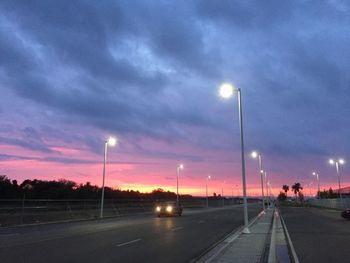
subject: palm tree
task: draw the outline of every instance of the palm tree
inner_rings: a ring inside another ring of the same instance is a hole
[[[296,196],[299,195],[300,190],[304,189],[303,188],[300,183],[294,183],[296,184],[292,185],[292,189],[294,193]]]
[[[282,189],[284,190],[286,197],[287,195],[288,190],[289,192],[289,186],[285,185],[283,185]]]

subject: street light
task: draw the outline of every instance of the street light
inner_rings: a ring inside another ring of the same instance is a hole
[[[237,92],[238,105],[239,115],[240,137],[241,148],[242,176],[243,197],[244,209],[244,228],[243,233],[250,233],[248,225],[248,213],[246,189],[246,185],[245,164],[244,147],[243,124],[242,103],[241,94],[241,90],[238,88],[234,88],[231,84],[227,83],[221,85],[219,92],[222,98],[228,99],[231,98],[234,92]]]
[[[206,203],[207,209],[209,207],[208,198],[208,180],[212,179],[211,178],[211,177],[209,174],[206,179]]]
[[[262,198],[263,208],[263,212],[265,212],[265,204],[264,187],[263,172],[262,157],[263,156],[259,153],[255,151],[254,150],[251,154],[252,158],[256,159],[257,157],[259,161],[260,176],[261,178],[261,184]]]
[[[273,196],[272,189],[272,187],[270,181],[268,181],[267,185],[268,183],[269,198],[269,208],[271,208],[271,200]]]
[[[317,181],[318,185],[318,197],[320,200],[320,187],[319,178],[319,174],[316,172],[311,173],[315,176],[316,176]]]
[[[268,209],[270,209],[270,193],[269,189],[270,190],[268,186],[269,186],[269,183],[267,179],[267,173],[266,171],[262,171],[264,172],[264,176],[266,185],[266,198],[268,205]]]
[[[109,138],[109,139],[105,141],[104,146],[104,155],[103,172],[103,177],[102,188],[101,203],[100,214],[100,218],[103,218],[104,199],[105,181],[105,172],[106,168],[107,152],[108,145],[113,146],[115,146],[117,142],[116,138],[112,137]]]
[[[179,197],[178,184],[179,186],[178,181],[180,170],[182,170],[184,168],[183,164],[179,164],[178,166],[177,164],[177,170],[176,168],[177,172],[177,207],[179,204]]]
[[[341,187],[340,181],[339,164],[342,165],[346,162],[342,159],[337,160],[331,159],[330,158],[329,162],[331,165],[335,165],[336,169],[337,176],[338,178],[339,194],[341,200],[342,200]]]

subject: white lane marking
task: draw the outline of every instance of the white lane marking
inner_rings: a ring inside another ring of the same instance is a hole
[[[172,231],[176,231],[182,229],[184,227],[175,227],[177,228],[173,228]]]
[[[127,245],[141,241],[141,239],[140,238],[127,242],[116,245],[119,247]]]

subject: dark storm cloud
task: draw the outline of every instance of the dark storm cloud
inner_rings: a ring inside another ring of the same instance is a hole
[[[143,136],[164,140],[170,143],[186,140],[192,144],[227,149],[227,144],[219,134],[215,137],[199,132],[200,136],[188,134],[183,127],[193,127],[205,130],[215,129],[227,131],[232,125],[221,115],[223,107],[210,90],[223,80],[231,80],[242,87],[248,148],[258,148],[271,154],[293,156],[315,155],[325,156],[335,151],[346,154],[350,154],[346,140],[349,132],[350,97],[348,93],[350,80],[350,26],[349,4],[341,1],[275,1],[175,1],[118,1],[114,2],[62,1],[0,1],[0,57],[0,81],[20,96],[38,104],[40,109],[54,111],[74,123],[132,136],[136,141]],[[156,157],[179,158],[177,154],[147,151],[140,148],[139,152]],[[88,146],[97,151],[101,148],[98,139],[81,136]],[[29,145],[21,141],[5,142],[44,150],[39,148],[41,140],[32,140]],[[203,161],[196,156],[185,156],[192,160]],[[37,136],[32,130],[26,136]],[[62,134],[61,140],[70,140]]]
[[[20,147],[31,150],[46,153],[51,153],[56,152],[47,147],[46,145],[42,139],[41,134],[34,129],[30,127],[27,127],[19,131],[23,139],[19,139],[10,137],[1,137],[0,135],[0,142],[1,144],[12,145],[20,146]]]
[[[276,24],[286,20],[293,14],[292,1],[280,1],[276,0],[270,1],[235,1],[225,0],[218,2],[207,0],[196,1],[197,11],[199,15],[207,19],[211,19],[219,21],[226,22],[229,26],[233,26],[241,30],[245,30],[258,29]]]
[[[100,161],[92,160],[87,160],[74,158],[54,157],[46,157],[42,158],[38,157],[33,157],[17,155],[0,154],[0,161],[23,160],[38,161],[42,162],[46,162],[62,164],[68,165],[71,164],[101,164],[101,162]],[[117,161],[109,161],[110,164],[129,164],[136,165],[141,164],[145,165],[156,164],[153,162],[143,162]]]
[[[252,149],[257,147],[275,156],[283,155],[287,157],[318,155],[324,157],[335,152],[348,153],[347,133],[350,126],[349,118],[344,117],[350,114],[348,90],[349,90],[350,51],[349,47],[350,39],[350,24],[349,7],[347,3],[340,1],[321,2],[317,1],[222,1],[220,5],[212,1],[197,1],[197,12],[206,21],[221,28],[221,32],[231,32],[232,50],[225,53],[234,58],[239,57],[235,52],[240,52],[246,60],[240,67],[232,66],[236,76],[243,85],[246,103],[248,144]],[[241,81],[240,74],[249,75]]]
[[[158,127],[164,128],[172,122],[203,125],[210,123],[205,117],[189,109],[177,111],[159,101],[158,95],[171,80],[164,72],[155,71],[149,72],[127,59],[127,54],[122,58],[115,59],[111,53],[114,43],[117,49],[121,40],[126,39],[131,35],[137,35],[139,40],[148,43],[148,48],[178,69],[187,68],[209,75],[215,74],[216,70],[208,67],[215,56],[204,52],[203,36],[200,30],[192,25],[193,21],[183,20],[176,16],[171,6],[165,4],[146,8],[145,3],[140,2],[138,8],[133,8],[125,2],[93,4],[83,1],[79,2],[35,1],[29,4],[25,2],[4,2],[0,3],[6,25],[1,29],[0,50],[6,55],[2,57],[1,66],[6,73],[6,83],[20,95],[64,112],[70,115],[85,118],[87,122],[102,128],[121,132],[128,131],[164,138],[168,135]],[[55,74],[61,67],[81,72],[75,84],[61,83]],[[139,94],[142,97],[135,97],[135,93]]]

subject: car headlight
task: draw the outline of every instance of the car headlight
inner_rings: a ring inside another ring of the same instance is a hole
[[[157,206],[156,209],[157,212],[160,212],[161,211],[161,207],[159,206]]]
[[[173,208],[172,206],[167,206],[166,211],[168,212],[172,212]]]

